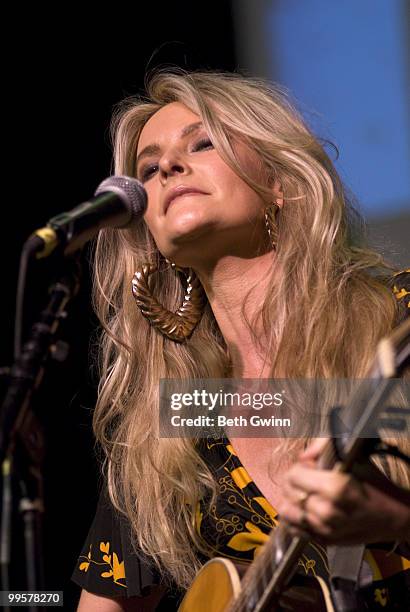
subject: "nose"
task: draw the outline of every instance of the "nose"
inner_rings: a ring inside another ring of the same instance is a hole
[[[188,171],[188,166],[183,156],[179,155],[175,152],[168,152],[163,155],[159,161],[159,172],[161,180],[166,180],[168,177],[181,174],[186,174]]]

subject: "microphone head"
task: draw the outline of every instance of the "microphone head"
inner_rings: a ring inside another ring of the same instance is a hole
[[[120,198],[130,211],[131,215],[129,223],[137,221],[141,219],[145,212],[147,207],[147,196],[146,191],[141,182],[134,178],[126,176],[117,175],[111,176],[102,181],[95,191],[95,196],[108,192],[113,192]]]

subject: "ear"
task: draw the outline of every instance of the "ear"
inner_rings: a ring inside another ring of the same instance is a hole
[[[279,180],[275,179],[272,189],[273,198],[272,198],[274,202],[278,205],[279,209],[283,207],[284,199],[283,193],[282,186]]]

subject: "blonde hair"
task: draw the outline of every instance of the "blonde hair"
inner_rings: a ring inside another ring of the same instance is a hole
[[[256,152],[272,180],[279,180],[284,194],[284,207],[280,210],[275,265],[281,273],[274,276],[260,312],[272,361],[271,376],[332,378],[365,376],[378,340],[393,328],[397,313],[396,301],[386,283],[387,273],[381,256],[359,244],[354,234],[345,191],[329,157],[280,88],[264,81],[227,73],[159,71],[147,82],[147,96],[125,100],[114,117],[115,173],[135,176],[137,143],[145,122],[164,105],[178,101],[200,116],[215,148],[228,165],[267,201],[272,191],[250,179],[235,155],[233,141],[239,139]],[[142,262],[156,262],[161,270],[152,281],[154,294],[160,290],[160,300],[167,308],[175,309],[183,297],[183,289],[174,272],[165,263],[144,223],[128,231],[101,230],[95,251],[95,307],[103,328],[101,340],[101,383],[94,418],[94,432],[105,453],[110,497],[115,506],[128,516],[136,546],[150,556],[165,575],[184,587],[190,583],[199,565],[197,550],[205,549],[194,529],[194,515],[198,502],[207,491],[215,494],[216,486],[208,468],[195,449],[195,442],[188,439],[167,439],[158,437],[158,379],[216,378],[225,377],[230,360],[209,304],[191,339],[179,345],[157,333],[141,315],[131,295],[131,278]]]

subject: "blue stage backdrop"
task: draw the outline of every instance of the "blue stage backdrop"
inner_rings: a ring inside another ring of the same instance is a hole
[[[240,0],[234,2],[238,53],[241,67],[255,74],[272,78],[289,89],[300,105],[303,114],[317,134],[334,142],[341,153],[336,165],[345,183],[357,196],[361,210],[367,218],[377,220],[410,212],[410,169],[409,14],[408,3],[404,0],[346,0],[342,2],[335,0],[255,0],[251,3]]]

